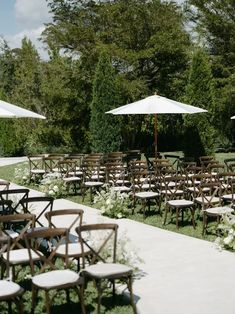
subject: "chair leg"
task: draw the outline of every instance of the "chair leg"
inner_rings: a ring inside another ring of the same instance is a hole
[[[8,313],[11,314],[12,314],[12,301],[10,300],[6,303],[8,303]]]
[[[163,224],[164,226],[166,224],[167,216],[169,209],[168,205],[166,203],[165,208],[165,212]]]
[[[45,291],[46,305],[46,313],[49,314],[50,314],[50,304],[49,291]]]
[[[32,299],[31,314],[35,313],[34,312],[35,306],[36,306],[36,302],[37,290],[35,286],[33,284],[32,287]]]
[[[130,300],[133,310],[134,314],[137,314],[137,310],[136,305],[134,299],[133,291],[132,286],[132,276],[130,276],[127,281],[127,286],[130,293]]]
[[[79,286],[81,287],[76,286],[75,289],[77,291],[81,307],[82,314],[86,314],[86,312],[84,302],[84,285]]]
[[[202,235],[204,235],[206,230],[207,224],[207,216],[205,212],[203,214],[203,224]]]
[[[97,303],[97,314],[100,314],[101,303],[102,293],[101,281],[100,280],[96,280],[96,285],[98,294],[97,301],[98,305]]]
[[[179,208],[176,208],[176,226],[178,230],[179,228]]]
[[[70,298],[69,289],[66,289],[66,299],[68,305],[70,302]]]
[[[22,297],[19,297],[18,301],[17,299],[16,301],[18,309],[18,312],[19,314],[23,314],[24,312],[23,306],[23,302]]]
[[[190,208],[192,219],[193,228],[195,229],[196,228],[195,223],[194,215],[195,211],[193,207]]]

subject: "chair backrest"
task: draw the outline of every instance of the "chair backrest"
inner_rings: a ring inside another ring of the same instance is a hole
[[[64,159],[64,154],[63,156],[61,155],[49,155],[49,156],[44,158],[45,167],[45,171],[46,173],[59,172],[59,168],[58,163]]]
[[[27,199],[29,194],[29,189],[25,188],[21,188],[17,189],[12,189],[4,190],[0,191],[0,200],[2,201],[6,201],[10,200],[12,201],[12,205],[11,206],[13,210],[13,212],[18,213],[20,213],[22,208],[20,208],[21,206],[20,201],[23,200]]]
[[[37,197],[29,197],[26,199],[21,200],[20,203],[22,206],[24,213],[28,213],[30,212],[30,208],[31,204],[32,206],[36,205],[41,208],[36,209],[37,213],[35,223],[37,223],[41,226],[43,227],[44,226],[39,220],[43,214],[47,211],[51,211],[53,208],[53,204],[54,200],[53,197],[39,196]]]
[[[59,210],[55,210],[45,213],[45,217],[46,217],[49,223],[49,227],[52,228],[57,228],[62,226],[67,228],[70,233],[71,229],[76,227],[81,226],[84,212],[82,209],[61,209]],[[63,216],[68,216],[72,218],[67,220],[63,219]],[[66,225],[66,221],[68,221],[68,225]]]
[[[224,159],[224,162],[226,166],[228,172],[231,171],[231,172],[235,171],[235,158],[226,158],[228,159]]]
[[[163,194],[165,194],[165,199],[168,200],[174,199],[179,197],[183,197],[184,195],[185,186],[186,178],[185,176],[164,176],[162,182],[163,184],[161,185]]]
[[[76,172],[79,165],[77,159],[64,159],[66,160],[59,161],[58,164],[59,171],[61,175],[63,178],[72,177],[76,176]]]
[[[131,177],[132,187],[134,192],[136,191],[149,190],[147,189],[151,190],[152,188],[153,183],[152,178],[152,173],[153,172],[149,171],[147,163],[142,163],[138,164],[135,164],[135,165],[131,167]]]
[[[34,230],[26,234],[25,237],[30,259],[31,274],[34,275],[35,270],[34,267],[34,262],[32,254],[32,251],[40,258],[41,262],[39,273],[43,273],[47,270],[53,270],[57,269],[63,265],[65,269],[69,266],[68,255],[68,230],[65,228],[51,228],[49,229],[44,229]],[[65,254],[66,258],[64,259],[64,263],[60,263],[59,267],[55,262],[55,258],[56,252],[60,244],[66,244],[65,250]],[[45,242],[47,244],[45,247]]]
[[[221,206],[221,183],[218,181],[214,182],[208,182],[200,184],[198,188],[199,188],[199,192],[198,197],[201,197],[202,203],[202,208],[204,209],[216,206],[216,205]],[[215,205],[214,198],[217,197],[218,199],[218,200]]]
[[[33,155],[27,156],[29,163],[29,168],[30,172],[32,170],[36,170],[40,169],[41,170],[45,170],[45,165],[44,161],[45,155],[41,154],[35,154],[37,155]]]
[[[103,173],[102,174],[101,164],[100,160],[94,159],[85,159],[83,162],[82,166],[83,176],[83,180],[86,181],[100,181],[100,180],[104,181],[105,179],[105,177]]]
[[[76,228],[76,231],[79,237],[81,245],[83,262],[83,268],[85,264],[85,253],[84,246],[88,247],[92,253],[92,258],[90,262],[92,265],[100,261],[104,263],[109,261],[115,264],[116,260],[117,238],[118,225],[113,223],[101,223],[99,224],[90,224],[81,226]]]
[[[115,186],[119,186],[124,185],[128,178],[127,172],[127,168],[122,165],[123,164],[117,163],[110,163],[106,165],[106,177],[107,183],[112,185]]]
[[[33,229],[35,225],[35,215],[31,214],[12,214],[8,215],[4,215],[0,216],[0,224],[2,225],[1,232],[7,236],[10,236],[11,238],[11,245],[10,249],[22,248],[23,247],[21,243],[24,239],[25,234],[26,234],[29,229]],[[16,236],[11,237],[11,233],[13,232]]]

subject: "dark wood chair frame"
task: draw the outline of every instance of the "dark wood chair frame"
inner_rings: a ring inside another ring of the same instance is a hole
[[[118,225],[111,223],[103,223],[97,224],[83,225],[75,229],[80,239],[81,243],[82,252],[84,252],[84,246],[88,246],[93,255],[89,265],[93,265],[99,262],[106,263],[105,259],[102,256],[102,252],[106,247],[110,240],[112,243],[113,251],[111,252],[109,246],[109,251],[112,259],[111,263],[115,264],[117,255],[117,239]],[[81,276],[83,276],[85,281],[84,284],[86,287],[87,281],[91,280],[95,282],[95,285],[97,289],[98,295],[97,314],[100,314],[101,301],[103,289],[101,285],[102,280],[107,280],[111,282],[112,286],[113,298],[115,298],[115,280],[120,279],[126,282],[128,289],[130,293],[130,300],[133,310],[134,314],[137,314],[136,304],[135,306],[133,291],[132,287],[133,277],[133,273],[132,269],[122,274],[119,273],[115,274],[115,270],[112,274],[95,277],[86,271],[86,255],[84,254],[82,255],[83,265],[83,269],[81,272]],[[105,232],[105,235],[100,242],[98,246],[97,243],[91,241],[93,232],[97,233],[99,231]],[[83,236],[88,233],[89,234],[88,238]]]
[[[30,257],[31,257],[31,249],[37,254],[40,249],[41,245],[44,241],[48,241],[48,248],[50,248],[46,255],[40,255],[41,261],[41,266],[39,272],[35,273],[35,265],[32,258],[30,258],[30,266],[32,278],[45,272],[48,272],[48,269],[53,272],[52,275],[57,276],[53,271],[58,270],[58,267],[55,262],[56,251],[59,245],[65,242],[66,246],[66,257],[63,264],[64,268],[62,269],[69,269],[68,252],[68,230],[65,228],[52,228],[48,229],[36,230],[26,234],[26,242]],[[80,301],[82,313],[85,314],[84,300],[83,293],[83,280],[79,275],[77,280],[72,282],[68,282],[61,284],[53,285],[49,287],[42,287],[37,285],[32,282],[32,304],[31,313],[33,314],[36,303],[37,296],[39,289],[44,290],[45,292],[45,297],[46,313],[49,314],[50,312],[50,305],[52,298],[50,299],[49,295],[49,291],[54,290],[66,290],[67,302],[69,302],[69,289],[74,289],[78,294]]]

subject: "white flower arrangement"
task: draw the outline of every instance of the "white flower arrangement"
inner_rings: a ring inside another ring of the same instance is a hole
[[[14,171],[14,177],[16,182],[23,185],[25,184],[29,184],[30,180],[30,177],[29,170],[26,163],[22,163],[22,164],[16,167]]]
[[[56,198],[58,198],[62,196],[64,192],[64,183],[61,177],[60,173],[55,172],[53,173],[49,173],[43,176],[43,178],[40,182],[40,190],[47,195]]]
[[[100,208],[102,214],[108,216],[112,218],[119,218],[117,219],[123,218],[127,216],[129,212],[128,207],[130,204],[130,197],[128,193],[122,193],[118,191],[113,187],[106,187],[106,189],[99,192],[98,191],[96,195],[94,198],[94,204],[97,204]]]
[[[221,220],[221,223],[217,226],[218,230],[220,233],[220,235],[215,241],[216,244],[219,249],[225,249],[234,251],[235,249],[235,215],[230,213],[231,214],[224,214]]]

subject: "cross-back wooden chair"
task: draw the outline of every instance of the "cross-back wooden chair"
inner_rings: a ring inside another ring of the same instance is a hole
[[[17,277],[16,270],[16,266],[23,266],[29,264],[29,255],[27,250],[25,247],[24,237],[26,233],[34,228],[35,224],[35,215],[29,214],[15,214],[11,215],[6,215],[0,216],[0,222],[4,227],[4,225],[8,227],[1,229],[2,233],[11,238],[11,244],[9,254],[9,258],[7,261],[7,255],[6,253],[2,255],[2,261],[5,266],[8,262],[12,270],[12,278],[14,281]],[[33,255],[33,258],[38,261],[37,256]],[[4,268],[1,269],[4,270]]]
[[[10,280],[9,273],[10,268],[9,265],[9,255],[10,251],[11,241],[10,237],[6,236],[0,232],[0,258],[1,260],[4,253],[5,258],[4,271],[1,270],[2,278],[1,276],[0,285],[0,302],[7,302],[8,304],[8,313],[12,313],[12,302],[15,302],[17,306],[19,314],[23,314],[24,312],[23,305],[22,296],[24,292],[23,288],[16,283]],[[4,272],[5,276],[3,277]],[[0,266],[3,267],[3,265]]]
[[[207,169],[208,165],[218,163],[218,161],[216,161],[214,156],[200,156],[199,159],[201,167],[204,169],[205,172]]]
[[[45,156],[41,154],[36,154],[38,155],[33,155],[27,156],[29,163],[29,173],[30,181],[36,181],[41,178],[45,173],[45,162],[44,160]]]
[[[186,177],[184,176],[165,176],[164,179],[164,190],[161,191],[164,196],[165,200],[165,212],[163,225],[164,224],[165,226],[168,214],[173,212],[171,211],[175,211],[176,215],[176,225],[178,229],[179,227],[179,216],[181,212],[182,218],[182,222],[183,220],[184,213],[186,210],[190,210],[193,227],[195,228],[195,222],[194,218],[195,208],[194,202],[185,198],[186,195],[185,190],[185,185]]]
[[[73,260],[77,260],[77,264],[78,272],[80,269],[80,261],[82,254],[81,250],[81,246],[78,242],[78,238],[74,234],[75,228],[81,226],[83,217],[83,213],[84,213],[82,209],[61,209],[59,210],[54,210],[45,214],[49,224],[50,229],[51,228],[66,227],[69,233],[68,251],[66,254],[66,244],[62,244],[57,248],[56,252],[56,256],[60,257],[64,259],[68,257]],[[88,247],[84,253],[88,256],[90,255],[90,251]]]
[[[78,164],[76,159],[66,159],[58,162],[58,164],[60,175],[61,173],[62,179],[66,187],[66,189],[69,194],[70,191],[71,186],[75,195],[77,192],[78,188],[80,188],[82,180],[82,176],[77,174],[78,170],[77,171]]]
[[[105,174],[103,170],[101,170],[101,166],[100,157],[97,159],[85,159],[83,164],[82,166],[83,176],[83,180],[81,185],[82,195],[83,201],[84,201],[87,189],[88,190],[90,191],[90,201],[92,204],[93,198],[93,194],[98,190],[103,187],[103,186],[105,182]]]
[[[52,211],[53,207],[54,200],[53,197],[43,196],[39,196],[35,197],[29,197],[26,199],[21,200],[20,203],[22,207],[24,213],[31,213],[32,210],[34,212],[36,216],[35,222],[36,228],[38,224],[41,227],[45,227],[41,220],[40,219],[46,211]]]
[[[50,291],[65,290],[67,293],[67,299],[69,302],[69,289],[74,289],[78,294],[80,301],[82,313],[85,314],[85,309],[83,299],[83,282],[78,273],[73,271],[68,268],[69,264],[68,259],[68,230],[65,228],[49,228],[51,229],[37,230],[27,233],[25,237],[30,258],[30,266],[32,278],[32,308],[31,313],[33,313],[36,305],[37,296],[39,290],[45,291],[45,297],[46,313],[49,314],[50,310],[51,300],[49,294]],[[65,250],[66,254],[66,258],[63,263],[56,263],[55,257],[57,249],[62,244],[66,244]],[[35,269],[35,265],[31,251],[38,255],[41,261],[40,268],[36,274]],[[43,253],[45,248],[44,244],[45,240],[48,244],[47,247],[47,251],[45,254],[38,254],[42,246],[43,248]]]
[[[155,201],[158,206],[160,211],[161,203],[160,193],[157,190],[154,177],[152,172],[148,170],[148,166],[146,162],[144,163],[136,161],[138,162],[131,166],[131,177],[133,196],[133,208],[132,212],[134,212],[135,204],[136,206],[136,201],[140,201],[141,203],[141,208],[144,216],[144,218],[146,213],[145,212],[146,206],[148,206],[148,210],[150,210],[151,201]]]
[[[222,206],[221,189],[221,184],[218,180],[217,182],[211,182],[200,184],[199,189],[199,195],[196,199],[195,197],[195,202],[201,206],[203,217],[203,225],[202,234],[204,235],[207,229],[208,223],[208,217],[213,217],[217,220],[218,224],[223,214],[234,212],[233,211],[233,209],[227,206]],[[205,189],[210,189],[208,193],[208,190]]]
[[[133,270],[127,266],[116,262],[117,254],[117,239],[118,225],[111,223],[103,223],[99,224],[83,225],[75,229],[76,230],[81,241],[82,252],[84,253],[85,247],[89,247],[93,255],[89,265],[86,264],[85,254],[83,254],[83,269],[81,273],[85,280],[85,287],[87,281],[91,280],[95,282],[98,294],[98,298],[97,313],[100,314],[100,310],[102,294],[102,281],[107,280],[111,282],[113,287],[113,298],[115,295],[115,280],[119,279],[124,280],[127,284],[128,289],[130,293],[130,300],[133,308],[133,312],[137,314],[132,287],[133,275]],[[108,252],[109,257],[106,256]]]
[[[64,159],[64,155],[59,154],[57,155],[50,155],[44,158],[45,170],[46,174],[47,173],[59,172],[59,162],[63,160]]]
[[[227,172],[234,172],[235,170],[235,158],[226,158],[228,159],[224,159],[224,162],[226,166],[227,170]]]
[[[4,202],[5,201],[11,200],[12,202],[12,209],[14,213],[21,213],[22,209],[21,206],[20,201],[23,200],[27,199],[29,194],[29,189],[25,188],[21,188],[17,189],[12,189],[4,190],[0,191],[0,200]]]
[[[110,186],[114,187],[114,190],[122,192],[127,192],[127,193],[131,191],[130,184],[131,186],[131,183],[128,176],[127,167],[125,167],[122,163],[116,162],[112,163],[110,163],[106,164],[106,181]]]
[[[219,180],[221,184],[221,186],[222,200],[224,205],[228,205],[233,207],[235,203],[235,172],[224,172],[220,174],[219,175]]]

